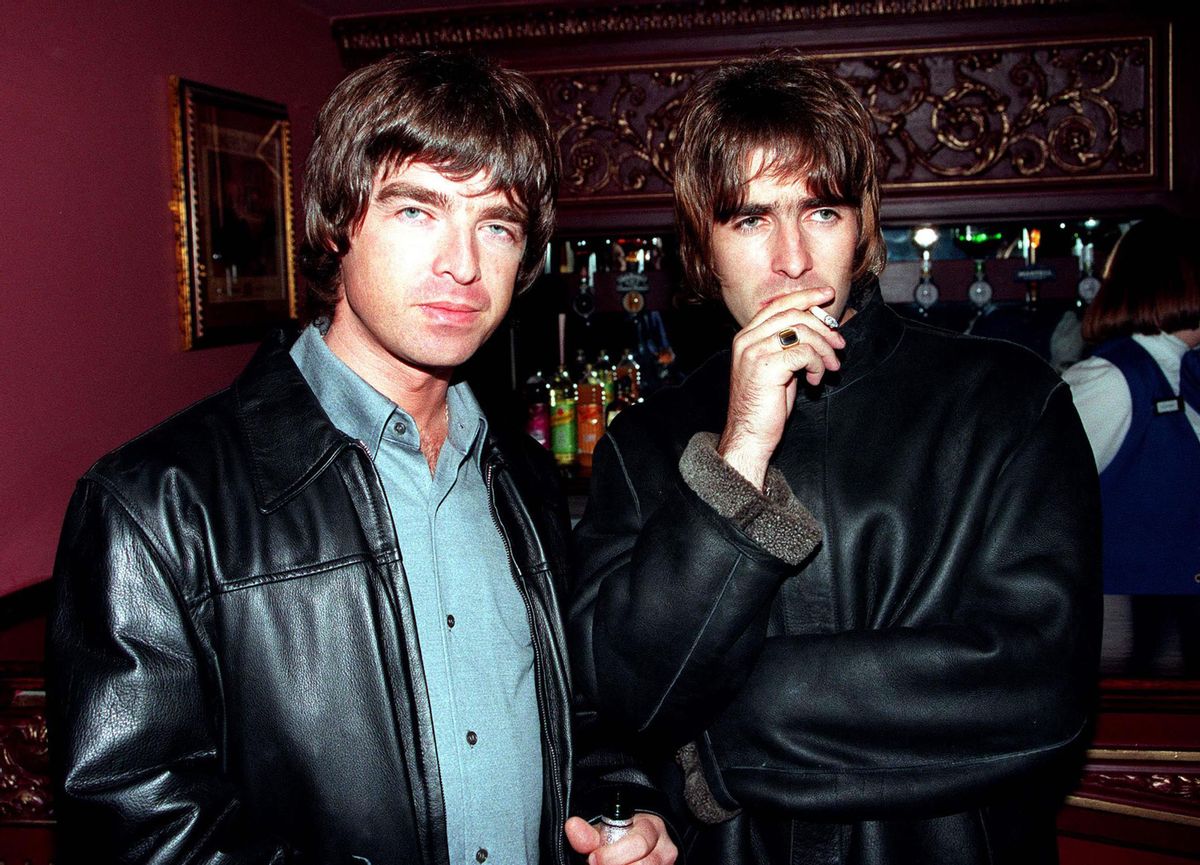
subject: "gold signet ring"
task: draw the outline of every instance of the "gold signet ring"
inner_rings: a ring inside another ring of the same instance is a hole
[[[797,332],[791,328],[778,332],[778,339],[782,349],[787,349],[793,347],[799,342],[799,338]]]

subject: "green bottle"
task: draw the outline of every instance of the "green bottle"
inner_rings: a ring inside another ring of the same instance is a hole
[[[576,458],[577,439],[576,398],[576,387],[565,367],[560,364],[551,383],[550,394],[550,448],[558,465],[564,468],[572,467]]]

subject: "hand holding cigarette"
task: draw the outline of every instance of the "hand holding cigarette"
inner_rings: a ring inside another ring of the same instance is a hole
[[[754,316],[735,337],[733,342],[729,409],[725,428],[718,444],[718,453],[743,476],[761,488],[769,461],[781,437],[797,393],[797,377],[802,374],[810,385],[818,385],[828,371],[840,369],[840,361],[835,352],[845,347],[845,340],[838,331],[839,320],[820,305],[837,301],[833,287],[821,286],[789,291],[766,300]]]

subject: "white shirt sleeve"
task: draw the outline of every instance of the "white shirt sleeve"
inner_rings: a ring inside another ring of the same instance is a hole
[[[1114,458],[1131,427],[1132,401],[1124,376],[1116,366],[1103,358],[1092,357],[1071,366],[1063,374],[1064,380],[1070,385],[1073,400],[1092,448],[1098,472],[1102,472]]]

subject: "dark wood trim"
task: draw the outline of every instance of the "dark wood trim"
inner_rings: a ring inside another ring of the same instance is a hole
[[[1080,0],[849,0],[728,0],[724,2],[698,2],[694,0],[624,0],[620,2],[589,1],[568,3],[544,0],[540,2],[461,5],[449,4],[435,10],[425,9],[336,19],[333,24],[334,39],[348,65],[354,65],[360,57],[398,48],[572,39],[597,37],[704,35],[704,33],[800,27],[892,17],[932,18],[984,11],[1021,11],[1050,8],[1103,9],[1119,4]]]

